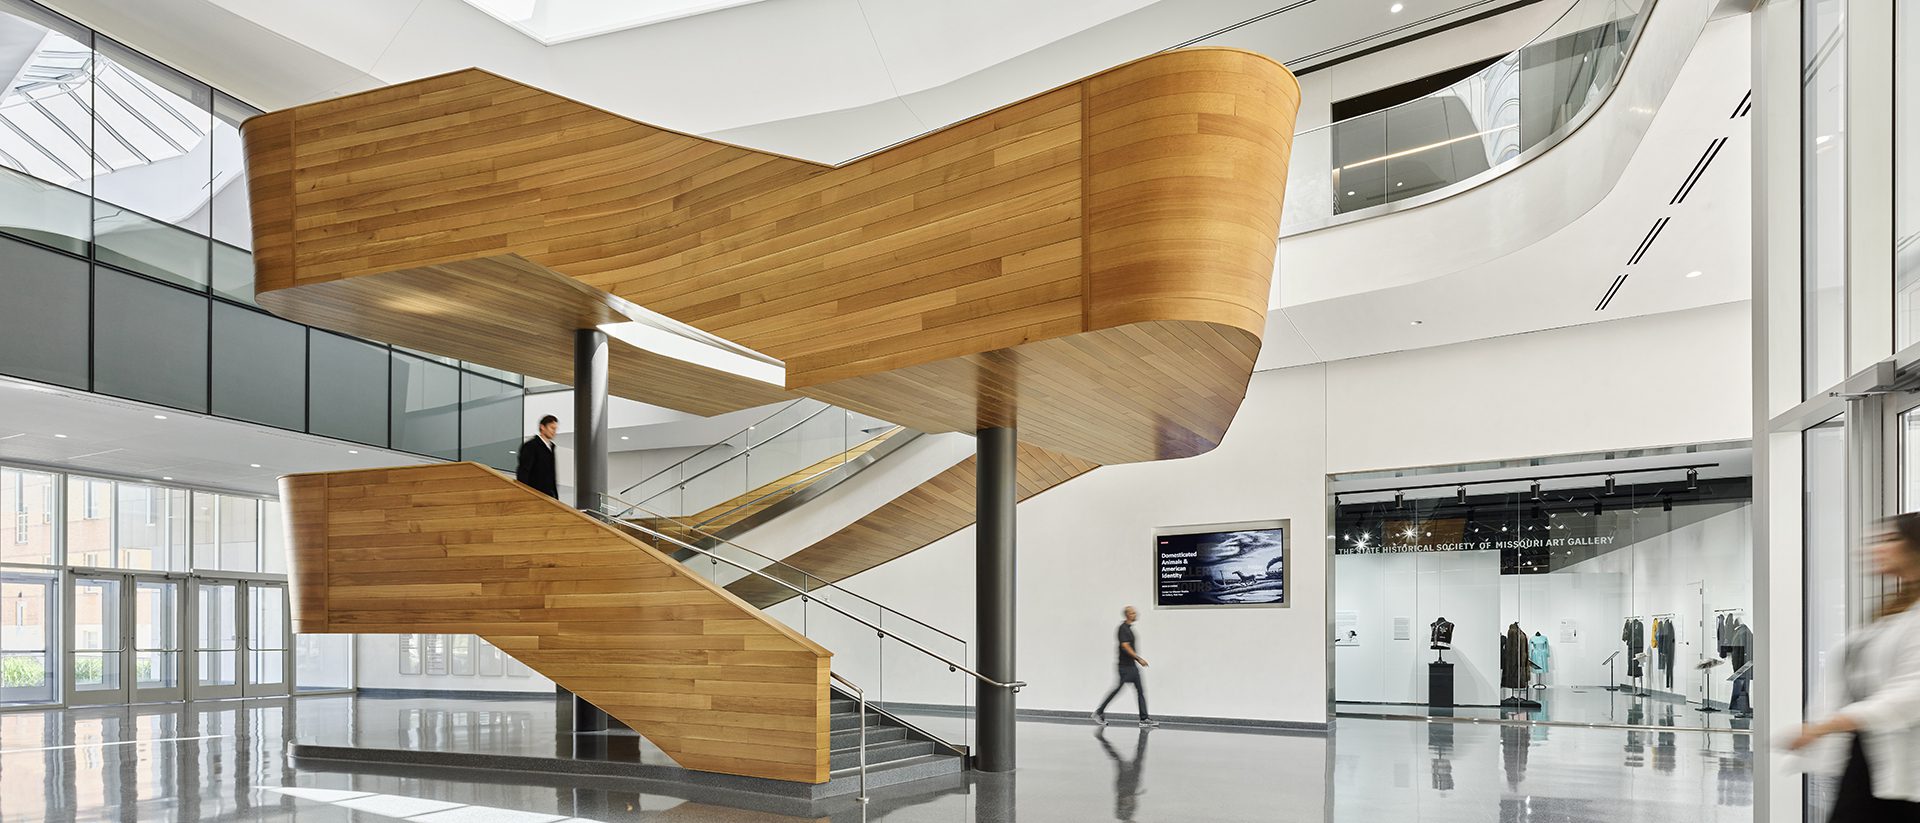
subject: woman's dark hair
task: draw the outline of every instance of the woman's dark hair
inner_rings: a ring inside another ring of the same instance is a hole
[[[1889,539],[1898,540],[1904,551],[1920,556],[1920,513],[1905,513],[1885,519]],[[1895,592],[1884,597],[1875,619],[1903,613],[1920,601],[1920,586],[1899,581]]]
[[[539,420],[538,425],[543,426],[547,425],[549,423],[557,423],[559,419],[555,416],[550,414],[544,416]]]

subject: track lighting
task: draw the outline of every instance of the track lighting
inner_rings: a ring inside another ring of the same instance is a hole
[[[1464,505],[1468,500],[1468,495],[1465,485],[1457,487],[1457,502]]]
[[[1534,481],[1531,485],[1531,499],[1535,501],[1541,500],[1541,485],[1538,481]]]
[[[1605,494],[1610,496],[1616,493],[1616,478],[1612,475],[1608,475],[1605,481]]]
[[[1687,490],[1697,490],[1698,484],[1698,469],[1687,469]]]
[[[1671,497],[1662,497],[1662,510],[1665,512],[1669,512],[1673,511],[1673,505]]]
[[[1398,509],[1404,508],[1405,495],[1403,491],[1395,491],[1394,496],[1395,508]]]

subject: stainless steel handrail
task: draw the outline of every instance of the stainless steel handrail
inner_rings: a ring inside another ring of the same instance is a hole
[[[767,492],[693,524],[680,524],[696,530],[703,530],[707,525],[783,492],[803,487],[815,480],[826,475],[839,470],[850,462],[844,459],[841,463],[806,476]],[[848,453],[853,449],[896,433],[906,431],[904,427],[896,425],[879,434],[851,446],[847,449]]]
[[[913,623],[962,644],[963,648],[968,644],[965,640],[939,628],[831,582],[825,581],[803,570],[697,527],[627,502],[610,494],[602,493],[603,497],[625,508],[618,514],[601,512],[622,525],[635,527],[652,534],[659,534],[653,530],[625,520],[624,514],[638,509],[654,520],[665,520],[720,545],[726,545],[785,569],[817,585],[802,591],[807,592],[828,589],[841,593],[872,606],[884,613],[892,613]]]
[[[756,443],[750,443],[746,447],[711,466],[683,479],[667,489],[649,496],[649,500],[659,496],[674,488],[683,488],[695,480],[742,457],[750,454],[755,449],[772,442],[783,435],[830,411],[839,410],[846,411],[830,405],[815,412]]]
[[[1027,685],[1023,680],[1004,683],[990,678],[961,663],[956,662],[915,642],[887,630],[828,601],[813,598],[810,592],[777,577],[747,566],[633,522],[621,520],[603,511],[581,509],[584,513],[602,520],[614,526],[634,529],[722,563],[732,566],[752,575],[766,579],[801,596],[804,602],[817,600],[821,605],[873,630],[880,636],[893,639],[946,665],[953,672],[963,672],[981,682],[996,687],[1009,689],[1016,693]]]
[[[859,702],[859,755],[860,793],[858,798],[861,803],[867,803],[869,799],[867,792],[867,702],[863,689],[836,672],[829,671],[829,676],[853,692]]]
[[[808,398],[801,398],[785,404],[762,419],[695,453],[673,464],[663,468],[622,490],[622,494],[628,493],[660,476],[693,460],[708,452],[718,448],[734,437],[758,426],[801,403],[807,402]],[[820,411],[834,407],[825,405]],[[814,415],[810,415],[805,419],[810,419]],[[683,480],[682,484],[689,481]]]

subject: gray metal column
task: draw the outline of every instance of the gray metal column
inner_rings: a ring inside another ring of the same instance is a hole
[[[1005,684],[1015,681],[1015,592],[1016,428],[987,428],[977,432],[976,489],[976,666],[984,676]],[[976,682],[979,728],[975,767],[986,772],[1006,772],[1015,769],[1015,696],[1011,689]]]
[[[576,507],[582,510],[600,510],[600,497],[608,490],[608,352],[607,335],[598,329],[578,329],[575,333],[574,362],[574,442]],[[595,706],[557,686],[558,729],[576,732],[607,730],[609,717]]]

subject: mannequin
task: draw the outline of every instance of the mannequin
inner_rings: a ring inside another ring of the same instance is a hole
[[[1440,650],[1451,649],[1451,636],[1456,625],[1442,616],[1435,620],[1430,626],[1430,633],[1431,643],[1430,648]]]

